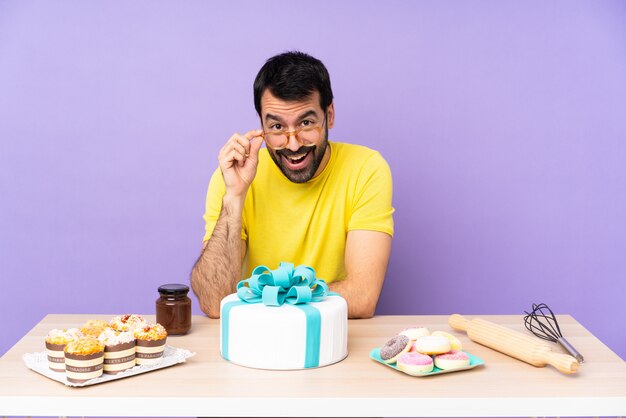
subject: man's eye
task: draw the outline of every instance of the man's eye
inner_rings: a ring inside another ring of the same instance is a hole
[[[280,124],[275,124],[270,127],[272,130],[276,130],[277,131],[282,130],[282,125]]]
[[[302,126],[311,126],[315,124],[312,121],[308,120],[304,120],[301,122]]]

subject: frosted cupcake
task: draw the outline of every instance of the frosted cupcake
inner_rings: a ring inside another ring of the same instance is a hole
[[[85,324],[80,330],[83,335],[92,337],[97,338],[105,329],[109,328],[109,324],[105,321],[99,320],[88,320]]]
[[[117,331],[129,331],[133,332],[137,328],[142,327],[147,325],[146,320],[142,316],[133,314],[128,314],[126,315],[118,316],[114,318],[110,321],[109,326],[113,329]]]
[[[162,358],[165,346],[167,336],[167,332],[163,326],[157,323],[153,325],[147,325],[141,328],[137,328],[134,332],[134,336],[136,340],[136,363],[139,365],[145,365],[154,364],[160,362]]]
[[[101,376],[103,372],[104,344],[95,338],[89,337],[85,337],[69,342],[65,347],[65,365],[67,381],[75,383],[82,383]]]
[[[49,368],[54,371],[59,372],[65,372],[65,364],[64,349],[67,344],[72,341],[83,336],[78,328],[72,328],[70,329],[54,329],[49,332],[45,338],[45,342]]]
[[[105,345],[104,352],[104,357],[103,370],[105,374],[117,374],[135,366],[135,339],[133,333],[129,331],[123,332],[116,331],[110,328],[106,328],[98,337],[99,341]]]

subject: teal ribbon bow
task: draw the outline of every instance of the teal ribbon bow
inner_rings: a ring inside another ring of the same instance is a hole
[[[254,269],[250,278],[240,281],[237,286],[237,295],[243,301],[249,303],[262,303],[268,306],[282,306],[285,302],[295,305],[321,301],[329,294],[329,288],[325,281],[316,277],[315,271],[312,267],[301,265],[294,268],[294,263],[281,262],[278,269],[272,270],[262,264]]]

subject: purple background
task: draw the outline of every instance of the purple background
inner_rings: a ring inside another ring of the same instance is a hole
[[[0,0],[0,329],[2,354],[47,313],[153,313],[159,283],[185,282],[202,245],[205,189],[217,164],[217,151],[230,135],[258,127],[252,100],[252,79],[267,57],[289,49],[302,49],[324,60],[332,76],[337,116],[331,139],[368,145],[379,150],[392,166],[396,233],[378,314],[520,314],[536,301],[573,316],[622,357],[626,358],[623,296],[626,291],[624,253],[626,241],[626,4],[619,1],[454,2],[365,1],[311,2],[37,2]]]

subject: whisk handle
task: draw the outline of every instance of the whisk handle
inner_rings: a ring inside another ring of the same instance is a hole
[[[565,338],[562,337],[557,340],[557,343],[576,359],[579,363],[583,363],[584,362],[584,358]]]

